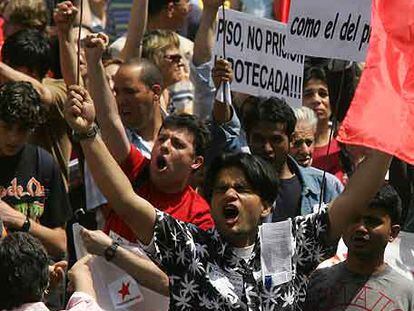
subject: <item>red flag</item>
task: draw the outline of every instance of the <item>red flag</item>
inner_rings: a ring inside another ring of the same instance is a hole
[[[339,131],[339,139],[341,142],[371,147],[392,154],[409,163],[414,164],[414,13],[414,0],[400,0],[396,1],[384,0],[372,0],[372,31],[365,68],[352,103],[344,121]]]
[[[290,0],[274,0],[273,5],[273,10],[275,19],[281,22],[286,23],[288,22],[290,7]]]

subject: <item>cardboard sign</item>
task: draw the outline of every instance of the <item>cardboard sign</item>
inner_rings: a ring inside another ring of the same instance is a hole
[[[216,42],[214,52],[214,58],[223,57],[223,45],[225,45],[226,58],[231,62],[234,73],[234,77],[231,86],[232,91],[258,96],[284,98],[292,107],[300,107],[302,102],[303,68],[304,56],[285,52],[286,30],[286,25],[272,20],[254,17],[254,16],[231,10],[225,10],[225,22],[223,18],[223,14],[220,9],[218,25],[216,32]]]
[[[286,49],[291,52],[299,52],[303,54],[311,56],[341,59],[353,61],[364,61],[366,56],[371,32],[371,0],[292,0],[291,4],[288,27],[286,45]]]

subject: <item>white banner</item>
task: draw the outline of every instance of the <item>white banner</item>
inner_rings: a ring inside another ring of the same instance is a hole
[[[303,65],[304,59],[302,55],[287,53],[284,48],[287,30],[286,25],[269,19],[257,18],[251,15],[231,10],[226,10],[225,17],[227,27],[225,31],[222,10],[220,10],[218,26],[216,32],[216,42],[214,51],[215,57],[223,57],[223,38],[225,32],[225,46],[226,58],[232,63],[234,74],[231,90],[256,96],[284,98],[291,106],[298,107],[302,106]]]
[[[167,311],[169,308],[169,297],[164,296],[138,284],[131,276],[111,262],[106,261],[103,257],[95,256],[87,263],[92,274],[94,290],[95,290],[98,304],[103,310],[126,311],[133,311],[137,310],[144,311]],[[138,245],[129,242],[111,231],[110,237],[121,245],[137,255],[150,261],[148,257]],[[74,241],[77,260],[88,254],[80,234],[81,226],[76,223],[73,226]]]
[[[341,59],[353,61],[364,61],[366,56],[371,32],[371,0],[292,0],[290,10],[286,44],[286,50],[312,56]]]

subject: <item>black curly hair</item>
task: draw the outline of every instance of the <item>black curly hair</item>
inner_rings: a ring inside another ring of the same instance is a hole
[[[21,127],[28,129],[33,129],[46,121],[46,113],[45,109],[41,104],[40,96],[30,83],[21,81],[17,82],[8,82],[0,86],[0,120],[8,124],[18,123]]]
[[[0,292],[0,310],[9,310],[19,306],[25,303],[42,301],[43,295],[49,284],[48,257],[45,249],[38,239],[34,238],[30,234],[21,232],[16,232],[5,237],[0,243],[0,278],[2,285]]]

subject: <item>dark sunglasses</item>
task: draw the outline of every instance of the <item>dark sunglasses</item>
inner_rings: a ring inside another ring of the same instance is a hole
[[[164,58],[170,62],[179,63],[181,61],[182,57],[182,55],[178,54],[171,54],[169,55],[165,55]]]

